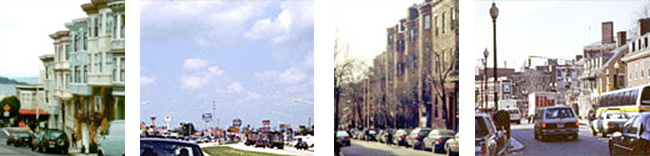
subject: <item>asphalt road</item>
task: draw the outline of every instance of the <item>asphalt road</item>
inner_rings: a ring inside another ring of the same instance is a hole
[[[49,154],[39,153],[35,151],[31,151],[31,149],[30,148],[25,146],[21,147],[7,146],[6,143],[8,137],[3,129],[0,129],[0,156],[11,156],[18,155],[43,156],[58,155],[62,155],[60,154]]]
[[[402,146],[389,146],[385,144],[377,142],[365,141],[355,140],[351,140],[351,146],[341,147],[341,152],[343,156],[362,156],[371,155],[375,156],[398,155],[413,155],[411,156],[420,155],[445,155],[443,154],[435,154],[430,151],[426,151],[416,150]]]
[[[513,137],[523,144],[524,146],[523,150],[515,153],[510,153],[513,155],[593,155],[609,155],[608,142],[609,138],[604,138],[599,135],[597,136],[593,136],[590,129],[584,125],[580,125],[579,138],[576,142],[567,138],[557,138],[556,140],[543,142],[534,138],[533,124],[524,124],[522,125],[512,125],[511,128],[512,133],[511,137]]]

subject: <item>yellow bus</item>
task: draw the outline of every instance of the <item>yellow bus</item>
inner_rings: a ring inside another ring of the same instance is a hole
[[[643,85],[636,87],[622,89],[601,94],[598,98],[598,108],[619,109],[620,111],[628,113],[630,115],[635,115],[641,112],[650,112],[650,85]],[[598,112],[595,113],[597,114],[607,109],[598,109]]]

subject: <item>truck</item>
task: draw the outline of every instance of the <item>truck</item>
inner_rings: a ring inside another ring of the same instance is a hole
[[[553,106],[556,104],[557,98],[557,94],[552,92],[533,92],[528,95],[528,104],[529,108],[528,109],[528,113],[529,121],[533,121],[531,117],[535,116],[536,109],[549,106]]]

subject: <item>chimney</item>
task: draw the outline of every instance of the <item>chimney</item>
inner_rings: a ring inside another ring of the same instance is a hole
[[[638,20],[638,33],[639,33],[638,35],[639,37],[642,36],[650,31],[650,18],[643,18]]]
[[[601,43],[604,44],[612,43],[614,42],[613,37],[613,23],[612,21],[608,21],[606,22],[602,22],[602,36]]]
[[[617,47],[618,47],[622,46],[626,44],[627,37],[626,36],[626,31],[619,31],[618,33],[617,31],[616,44],[617,42]]]

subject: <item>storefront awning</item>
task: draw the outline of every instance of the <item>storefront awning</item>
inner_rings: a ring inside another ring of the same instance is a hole
[[[36,110],[32,110],[20,109],[19,112],[20,115],[36,115]],[[39,112],[39,115],[48,115],[50,114],[46,111],[41,110],[37,111]]]

